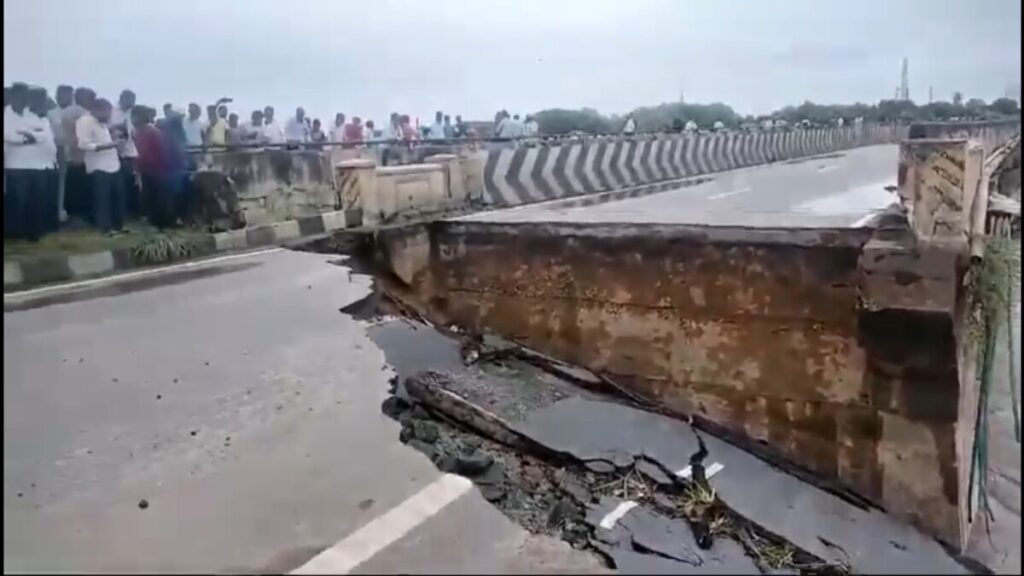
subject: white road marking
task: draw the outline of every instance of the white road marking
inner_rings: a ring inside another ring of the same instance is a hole
[[[471,481],[461,476],[445,474],[397,506],[373,520],[291,572],[291,574],[345,574],[371,558],[470,490],[473,486]]]
[[[855,228],[863,227],[874,218],[876,217],[876,213],[869,213],[852,224],[850,227]]]
[[[4,294],[4,302],[16,301],[57,292],[68,291],[80,288],[117,282],[123,280],[162,274],[179,269],[183,269],[231,260],[256,256],[284,250],[281,248],[269,248],[263,250],[229,255],[156,268],[124,273],[105,277],[66,283]]]
[[[705,476],[708,480],[723,469],[725,466],[718,462],[714,462],[705,469]],[[689,479],[693,473],[691,467],[689,465],[676,472],[676,475],[683,479]]]
[[[712,195],[707,198],[710,200],[715,200],[739,194],[751,191],[751,187],[746,187],[740,189],[722,193]]]
[[[605,529],[612,529],[615,525],[628,511],[637,506],[637,503],[633,501],[625,501],[620,503],[600,521],[600,526]]]

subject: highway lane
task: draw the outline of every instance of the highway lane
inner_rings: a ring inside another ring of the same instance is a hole
[[[462,220],[493,222],[560,221],[607,223],[620,222],[709,224],[722,225],[819,227],[824,226],[849,226],[863,222],[872,213],[896,201],[895,193],[886,191],[886,186],[895,186],[897,175],[898,145],[884,145],[855,149],[840,153],[709,175],[714,179],[706,183],[642,197],[611,202],[585,207],[565,207],[565,202],[557,201],[464,216]]]
[[[323,570],[343,572],[386,566],[412,571],[529,572],[544,566],[569,573],[597,569],[596,559],[549,539],[531,536],[492,507],[464,479],[442,475],[426,457],[398,442],[399,426],[380,412],[393,373],[363,323],[338,311],[370,293],[370,279],[330,262],[330,256],[277,249],[170,269],[161,273],[38,291],[27,297],[4,295],[4,572],[290,572],[315,558]]]

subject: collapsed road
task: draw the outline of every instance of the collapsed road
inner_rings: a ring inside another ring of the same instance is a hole
[[[390,320],[371,328],[371,336],[382,348],[398,374],[382,410],[402,423],[401,440],[427,455],[441,470],[467,476],[475,482],[485,498],[533,533],[556,535],[578,549],[594,550],[620,571],[628,573],[754,573],[784,571],[807,573],[965,573],[969,571],[934,541],[872,509],[863,507],[810,485],[713,436],[704,435],[687,423],[643,410],[607,386],[601,378],[490,336],[481,339],[454,330],[446,335],[411,319]]]

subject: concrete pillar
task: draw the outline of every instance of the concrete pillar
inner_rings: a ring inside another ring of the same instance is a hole
[[[373,225],[380,221],[380,211],[376,178],[376,161],[369,159],[358,158],[339,162],[335,165],[336,179],[338,186],[339,204],[346,212],[356,210],[361,211],[361,219],[362,225]]]
[[[425,158],[423,162],[441,165],[444,169],[445,179],[445,203],[449,208],[462,207],[468,203],[468,199],[462,165],[458,156],[453,154],[436,154]]]
[[[948,242],[908,237],[898,240],[871,239],[864,247],[858,264],[858,341],[865,353],[865,376],[870,385],[871,402],[877,410],[877,498],[890,513],[904,518],[958,550],[965,546],[976,509],[968,503],[978,392],[976,375],[977,343],[969,334],[966,307],[957,305],[966,298],[962,284],[963,262],[961,251]]]
[[[914,139],[901,143],[899,166],[899,189],[900,199],[907,212],[910,225],[918,238],[939,241],[946,241],[965,246],[970,238],[973,226],[971,216],[975,209],[974,201],[984,201],[985,191],[981,190],[984,160],[984,148],[981,143],[968,140]]]

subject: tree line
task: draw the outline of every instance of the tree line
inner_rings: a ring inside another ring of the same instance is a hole
[[[699,104],[679,102],[640,107],[625,115],[604,115],[592,108],[572,109],[559,108],[542,110],[533,115],[539,123],[541,134],[559,134],[577,131],[589,133],[610,133],[619,132],[630,115],[635,119],[637,132],[680,131],[691,120],[701,129],[710,129],[718,122],[731,129],[759,126],[766,120],[782,120],[791,125],[807,122],[813,125],[834,125],[841,118],[848,124],[856,118],[875,123],[995,119],[1020,115],[1018,102],[1009,98],[1000,98],[988,103],[975,97],[964,101],[963,94],[955,93],[951,101],[938,101],[919,105],[910,100],[883,100],[875,104],[819,104],[807,101],[797,106],[788,106],[766,115],[740,115],[724,103]]]

